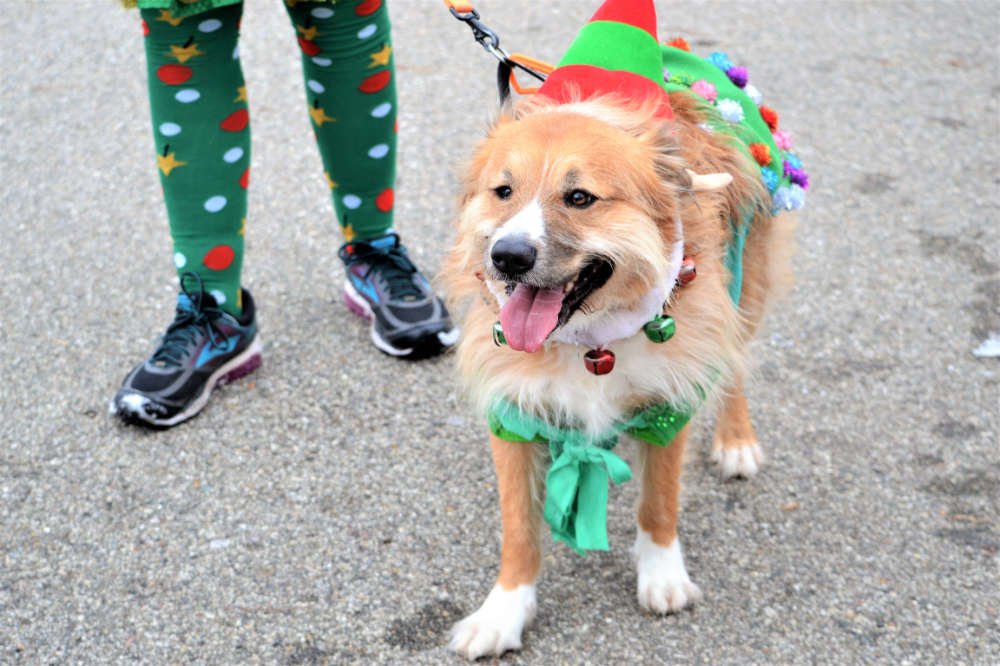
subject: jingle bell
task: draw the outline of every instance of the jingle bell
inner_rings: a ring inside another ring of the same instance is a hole
[[[506,340],[503,331],[502,326],[500,321],[496,321],[493,325],[492,330],[492,336],[494,344],[499,347],[506,345]]]
[[[647,338],[654,343],[662,343],[672,338],[676,330],[676,325],[674,320],[668,315],[658,315],[643,326],[643,330]]]
[[[584,355],[584,363],[587,370],[593,374],[598,375],[604,375],[609,373],[613,370],[615,363],[615,355],[611,350],[603,349],[591,349]]]
[[[697,276],[695,260],[688,256],[685,256],[682,261],[680,271],[677,280],[679,286],[685,286],[691,283]]]

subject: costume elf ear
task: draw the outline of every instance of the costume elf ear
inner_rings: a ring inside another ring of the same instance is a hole
[[[733,180],[732,175],[726,172],[713,173],[707,174],[698,174],[688,168],[686,171],[691,180],[691,189],[696,192],[705,191],[712,191],[719,190],[729,185]]]

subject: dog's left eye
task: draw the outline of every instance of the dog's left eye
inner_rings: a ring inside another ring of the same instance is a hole
[[[498,198],[505,200],[509,198],[512,194],[512,188],[507,185],[502,185],[492,189]]]
[[[565,194],[564,199],[566,205],[580,209],[587,208],[597,200],[596,196],[585,190],[580,189],[576,189]]]

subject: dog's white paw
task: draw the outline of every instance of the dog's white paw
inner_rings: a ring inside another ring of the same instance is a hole
[[[506,651],[521,648],[521,637],[524,627],[533,619],[537,607],[535,585],[521,585],[512,590],[504,590],[498,583],[477,611],[459,622],[452,628],[449,648],[471,660],[487,655],[501,655]]]
[[[712,459],[719,467],[723,479],[738,477],[748,478],[756,474],[763,462],[763,453],[757,442],[737,447],[724,448],[718,447],[713,450]]]
[[[653,542],[650,534],[639,528],[633,552],[636,562],[638,577],[637,597],[639,605],[645,610],[661,614],[676,612],[701,599],[702,594],[699,588],[691,581],[685,568],[679,540],[676,536],[673,542],[669,547],[659,546]]]

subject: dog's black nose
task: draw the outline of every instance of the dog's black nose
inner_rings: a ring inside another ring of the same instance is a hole
[[[535,263],[537,254],[536,249],[523,234],[504,237],[496,241],[491,252],[491,259],[496,269],[508,276],[515,276],[531,270]]]

